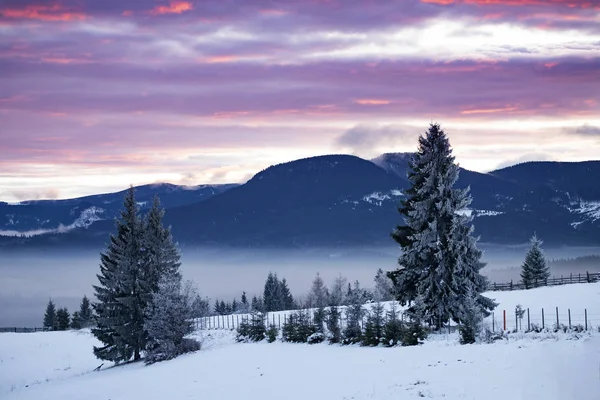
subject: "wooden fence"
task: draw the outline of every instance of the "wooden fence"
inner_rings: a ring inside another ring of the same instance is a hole
[[[600,314],[591,312],[586,309],[564,309],[555,307],[551,309],[544,308],[538,309],[524,308],[521,315],[515,310],[495,310],[491,315],[484,319],[484,323],[494,332],[509,331],[520,331],[524,332],[541,329],[559,330],[570,329],[591,330],[600,328]],[[235,330],[244,322],[251,322],[251,316],[247,314],[235,314],[231,315],[204,317],[195,320],[196,330]],[[293,312],[277,312],[267,313],[264,318],[265,326],[273,325],[280,330],[286,322]],[[340,316],[340,326],[343,330],[347,325],[347,319],[343,311]],[[454,332],[458,326],[454,324],[448,324],[443,331]],[[404,319],[402,311],[398,309],[398,319]],[[310,321],[313,317],[311,311],[307,310]],[[363,328],[366,321],[366,314],[362,321]]]
[[[32,328],[28,328],[24,327],[21,328],[17,327],[0,327],[0,333],[8,333],[12,332],[13,333],[26,333],[43,331],[46,329],[36,327]]]
[[[490,283],[488,286],[488,290],[495,291],[505,291],[531,289],[535,287],[563,285],[567,284],[586,283],[600,282],[600,273],[591,273],[587,272],[585,273],[571,274],[567,276],[553,277],[541,282],[535,282],[528,288],[524,283],[520,282],[515,283],[512,281],[505,283]]]

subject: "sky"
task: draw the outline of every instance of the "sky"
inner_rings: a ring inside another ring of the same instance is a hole
[[[460,166],[482,172],[529,160],[583,161],[598,158],[600,147],[600,0],[185,0],[0,0],[0,201],[64,198],[123,189],[131,184],[166,182],[187,185],[242,182],[269,165],[316,155],[347,153],[370,159],[384,152],[415,151],[418,137],[432,121],[440,123],[448,135]]]

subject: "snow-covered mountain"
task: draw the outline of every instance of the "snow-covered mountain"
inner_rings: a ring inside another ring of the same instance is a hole
[[[17,203],[0,202],[0,235],[35,235],[43,233],[63,233],[78,228],[87,228],[96,221],[111,220],[116,216],[123,203],[124,191],[112,193],[95,195],[78,198],[61,200],[47,200],[25,201]],[[238,185],[216,185],[184,186],[162,183],[140,186],[136,187],[136,197],[142,210],[150,207],[154,196],[158,195],[166,208],[171,208],[201,201]]]
[[[388,153],[371,161],[348,155],[329,155],[298,160],[270,167],[260,172],[243,185],[209,186],[188,190],[166,185],[159,194],[167,210],[166,222],[172,226],[175,237],[183,245],[262,247],[313,247],[391,245],[390,232],[403,221],[397,210],[403,191],[410,185],[406,177],[410,154]],[[547,162],[526,163],[488,173],[480,173],[462,169],[457,187],[470,188],[473,199],[471,206],[462,212],[473,214],[476,231],[484,243],[522,244],[535,232],[548,244],[600,245],[600,183],[600,161],[577,163]],[[112,218],[122,203],[122,193],[62,202],[64,218],[59,222],[70,228],[67,234],[57,234],[58,223],[54,220],[55,233],[21,241],[34,245],[79,245],[104,243],[107,233],[113,230]],[[27,207],[35,206],[37,201],[5,209],[0,206],[0,218],[4,217],[4,229],[11,229],[19,220],[22,229],[47,229],[47,217],[28,211]],[[156,191],[143,186],[137,190],[137,197],[141,204],[147,204]],[[23,210],[18,220],[14,216],[15,210]],[[5,237],[0,244],[8,243]],[[29,225],[22,221],[32,221]]]

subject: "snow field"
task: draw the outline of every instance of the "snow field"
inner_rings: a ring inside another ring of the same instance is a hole
[[[112,367],[107,362],[99,373],[92,370],[102,363],[93,356],[92,346],[99,344],[89,331],[72,332],[0,333],[0,399],[71,399],[94,400],[190,398],[229,399],[351,399],[391,399],[432,398],[455,399],[557,399],[598,400],[600,389],[600,334],[595,329],[581,334],[563,333],[513,334],[506,340],[493,343],[459,346],[457,333],[432,335],[422,347],[368,348],[356,346],[288,344],[282,342],[242,344],[235,343],[235,332],[230,330],[202,330],[195,333],[202,342],[202,351],[146,367],[141,363]],[[600,283],[539,288],[527,291],[493,292],[486,294],[500,303],[498,310],[513,310],[516,304],[533,309],[588,309],[588,313],[597,317],[600,310]]]

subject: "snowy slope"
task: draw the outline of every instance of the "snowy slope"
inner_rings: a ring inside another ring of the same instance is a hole
[[[100,372],[90,372],[102,362],[95,359],[91,350],[96,341],[88,332],[67,332],[20,334],[0,334],[0,399],[80,399],[94,400],[195,398],[218,399],[385,399],[437,398],[450,399],[559,399],[598,400],[600,348],[600,334],[595,331],[580,335],[547,333],[530,335],[518,334],[507,340],[490,344],[459,346],[456,334],[433,335],[423,346],[406,348],[365,348],[354,346],[307,345],[280,343],[237,344],[234,340],[234,332],[222,330],[202,331],[203,351],[146,367],[142,363],[109,368],[107,363]],[[493,293],[501,304],[499,308],[511,309],[517,303],[534,308],[559,306],[564,308],[600,310],[600,284],[582,284],[522,291]]]

